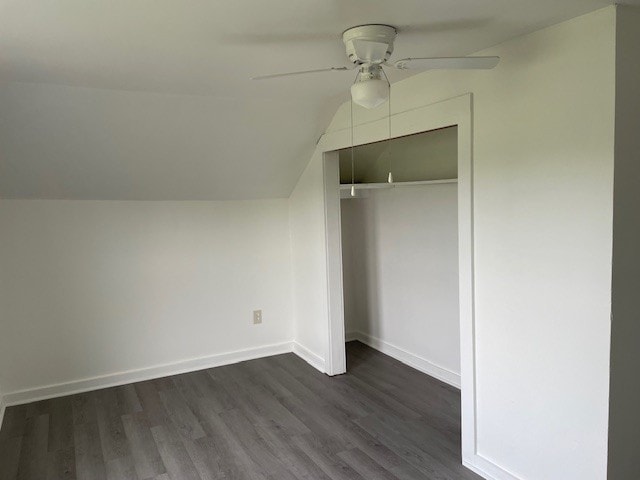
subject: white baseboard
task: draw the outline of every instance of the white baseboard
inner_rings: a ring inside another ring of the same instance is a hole
[[[285,342],[276,344],[185,360],[173,363],[88,378],[62,383],[11,392],[4,395],[0,401],[0,420],[6,407],[105,388],[195,371],[279,354],[292,352],[321,372],[325,373],[325,363],[323,358],[297,342]]]
[[[325,363],[324,359],[307,348],[299,343],[294,341],[293,344],[293,353],[300,357],[312,366],[324,374],[326,372],[325,367]]]
[[[463,464],[464,466],[487,480],[521,480],[521,479],[478,454],[475,454],[471,459],[467,460],[463,459]]]
[[[289,353],[293,351],[293,342],[284,342],[276,344],[212,355],[210,356],[184,360],[178,362],[100,376],[18,391],[8,393],[4,395],[4,406],[10,406],[104,388],[200,370],[284,353]]]
[[[460,375],[435,364],[426,359],[416,355],[380,339],[362,332],[350,332],[345,335],[346,341],[357,340],[410,366],[418,370],[459,389],[461,388],[461,379]]]

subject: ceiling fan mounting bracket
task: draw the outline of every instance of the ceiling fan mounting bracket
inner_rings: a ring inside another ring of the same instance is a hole
[[[381,64],[390,58],[393,51],[393,43],[397,34],[396,28],[388,25],[376,24],[370,24],[350,28],[343,32],[342,37],[346,49],[346,53],[350,61],[355,65],[366,64]]]

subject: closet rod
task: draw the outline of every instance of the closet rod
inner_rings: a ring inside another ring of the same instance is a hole
[[[424,185],[443,184],[458,183],[457,177],[452,179],[431,180],[417,181],[395,182],[391,184],[389,183],[367,183],[355,184],[355,189],[374,189],[393,188],[399,186],[409,186]],[[340,190],[351,190],[351,184],[340,184]]]

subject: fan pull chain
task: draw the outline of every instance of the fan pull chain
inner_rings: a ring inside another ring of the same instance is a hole
[[[354,150],[354,131],[353,108],[353,98],[350,94],[350,117],[351,149],[351,189],[350,194],[353,198],[356,196],[355,185],[355,173]],[[357,73],[354,82],[357,81],[359,73]]]
[[[350,122],[351,127],[350,131],[351,135],[351,184],[352,182],[351,189],[351,196],[354,197],[355,195],[355,176],[354,147],[354,136],[353,113],[353,100],[351,97],[350,102]]]
[[[384,75],[389,87],[388,108],[388,129],[389,151],[389,160],[388,164],[389,170],[387,181],[390,184],[394,183],[392,172],[392,166],[391,143],[390,144],[391,137],[391,85],[386,73],[382,67],[381,70]]]

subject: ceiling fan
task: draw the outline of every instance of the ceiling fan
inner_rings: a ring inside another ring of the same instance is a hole
[[[350,67],[344,66],[323,68],[311,70],[256,76],[252,80],[261,80],[320,72],[358,70],[356,79],[351,88],[351,95],[354,103],[367,108],[374,108],[385,102],[389,95],[389,82],[382,67],[389,67],[401,70],[418,69],[424,70],[435,69],[492,69],[499,63],[499,57],[447,57],[425,58],[406,58],[390,63],[388,61],[393,51],[393,43],[397,34],[397,29],[389,25],[373,24],[352,27],[342,33],[342,39],[345,45],[347,56],[352,63]]]

